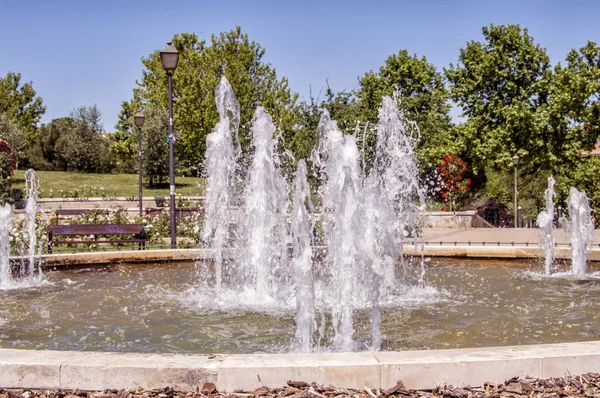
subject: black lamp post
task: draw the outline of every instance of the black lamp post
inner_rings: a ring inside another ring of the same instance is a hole
[[[174,145],[173,124],[172,95],[172,76],[177,66],[178,58],[179,54],[171,42],[168,42],[164,50],[160,53],[162,65],[168,76],[168,96],[169,124],[169,166],[170,188],[170,208],[171,230],[171,248],[176,249],[176,231],[175,208],[175,190],[174,167]]]
[[[139,216],[142,216],[143,201],[142,192],[142,161],[141,138],[141,129],[144,123],[145,118],[142,112],[138,112],[134,117],[134,123],[137,128],[138,150],[138,186],[139,190],[138,194],[139,200]]]
[[[517,154],[513,156],[512,160],[514,167],[514,227],[517,228],[518,226],[518,200],[517,179],[517,167],[519,163],[520,159]]]

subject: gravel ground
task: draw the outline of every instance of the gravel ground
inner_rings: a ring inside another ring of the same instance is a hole
[[[478,387],[455,387],[448,385],[442,385],[432,390],[417,390],[407,389],[402,381],[398,381],[396,385],[389,389],[366,389],[358,390],[321,385],[299,381],[288,381],[286,386],[279,388],[261,387],[253,391],[237,391],[231,392],[217,391],[214,384],[207,383],[197,391],[184,390],[177,387],[160,389],[150,389],[90,391],[53,389],[49,390],[37,389],[0,389],[0,398],[76,398],[80,397],[91,398],[182,398],[205,397],[218,398],[222,397],[235,398],[273,397],[306,398],[339,398],[350,397],[354,398],[423,397],[441,397],[460,398],[483,397],[489,398],[506,397],[558,397],[593,397],[600,398],[600,373],[588,373],[582,375],[544,379],[527,379],[513,378],[501,384],[486,383]]]

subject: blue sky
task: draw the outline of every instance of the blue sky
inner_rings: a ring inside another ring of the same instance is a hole
[[[3,39],[0,61],[0,75],[5,76],[8,71],[20,72],[24,81],[31,81],[47,107],[43,122],[66,115],[77,106],[97,104],[102,113],[106,131],[113,131],[122,101],[130,98],[132,89],[142,73],[140,58],[163,46],[175,33],[194,32],[202,38],[239,26],[266,49],[265,60],[275,67],[279,75],[289,79],[291,89],[307,99],[311,88],[315,95],[326,85],[326,78],[335,90],[351,90],[357,87],[357,78],[370,70],[377,70],[387,57],[401,49],[424,56],[440,69],[457,60],[460,48],[472,40],[482,40],[481,27],[485,25],[517,23],[527,28],[536,41],[546,48],[553,64],[562,60],[570,49],[583,46],[589,40],[600,42],[600,1],[485,1],[455,1],[329,0],[315,1],[257,0],[197,1],[57,0],[0,0],[0,35]]]

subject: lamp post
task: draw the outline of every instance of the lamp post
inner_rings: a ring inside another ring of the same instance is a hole
[[[519,163],[520,158],[516,155],[512,157],[512,161],[514,166],[514,227],[517,228],[518,226],[518,203],[517,176],[517,167]]]
[[[173,124],[172,95],[172,76],[177,66],[178,58],[179,54],[171,42],[168,42],[164,50],[160,53],[162,65],[168,77],[168,100],[169,122],[169,167],[170,189],[170,209],[171,231],[171,248],[176,249],[176,231],[175,208],[175,190],[174,167],[174,145]]]
[[[137,129],[138,151],[138,183],[139,211],[139,216],[142,216],[143,201],[142,192],[142,161],[141,138],[141,129],[144,123],[145,118],[142,112],[138,112],[134,117],[134,122]]]

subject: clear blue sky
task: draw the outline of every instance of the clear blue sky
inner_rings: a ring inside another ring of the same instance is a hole
[[[5,76],[8,71],[21,72],[24,81],[31,81],[47,107],[43,122],[66,115],[77,106],[97,104],[102,113],[106,131],[113,131],[122,101],[130,98],[136,79],[140,78],[142,70],[140,58],[163,46],[175,33],[194,32],[208,40],[211,35],[239,26],[266,49],[266,60],[275,67],[279,75],[289,79],[291,89],[307,99],[310,87],[316,95],[325,85],[326,78],[335,90],[351,90],[357,87],[357,77],[382,65],[388,56],[402,49],[425,56],[440,69],[457,60],[460,48],[472,40],[482,40],[481,27],[485,25],[517,23],[528,28],[535,40],[547,49],[553,64],[562,60],[570,49],[583,46],[589,40],[600,42],[600,1],[533,1],[521,0],[487,1],[483,0],[463,1],[324,0],[320,1],[254,0],[187,1],[79,0],[0,0],[0,35],[3,39],[0,60],[0,75]]]

